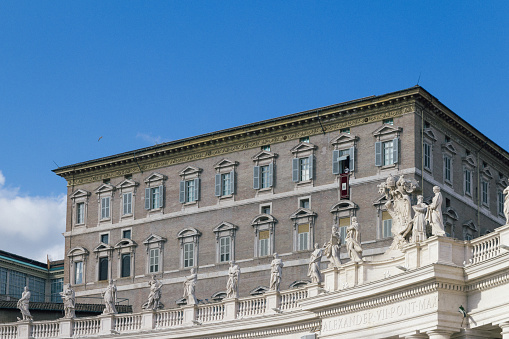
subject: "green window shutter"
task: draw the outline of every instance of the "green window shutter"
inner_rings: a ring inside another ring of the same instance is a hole
[[[195,195],[194,193],[195,201],[201,200],[200,199],[200,180],[199,178],[195,178],[194,181],[194,185]]]
[[[216,174],[215,177],[215,196],[221,196],[221,174]]]
[[[233,169],[230,173],[230,180],[231,190],[230,188],[231,194],[235,194],[235,172]]]
[[[161,185],[159,187],[159,197],[158,206],[156,207],[161,208],[162,208],[164,203],[164,187],[165,186]]]
[[[339,174],[340,170],[339,161],[338,162],[339,154],[339,150],[333,150],[332,157],[332,170],[333,174]]]
[[[375,166],[382,166],[382,143],[379,141],[375,143]]]
[[[260,187],[260,166],[254,166],[253,169],[253,188],[255,189],[259,189]]]
[[[299,158],[295,158],[293,159],[292,160],[292,181],[294,182],[298,182],[299,180]]]
[[[311,155],[309,157],[309,165],[310,179],[313,180],[314,178],[314,157],[315,156]]]
[[[349,168],[350,172],[353,172],[355,168],[355,147],[351,147],[349,150]]]
[[[145,208],[146,210],[150,210],[151,209],[150,202],[150,188],[146,188],[145,191]]]
[[[185,181],[181,180],[179,184],[179,202],[181,203],[185,203]]]
[[[275,164],[271,163],[269,165],[269,187],[273,187],[274,179],[273,181],[274,173],[274,165]]]
[[[399,138],[394,138],[393,141],[393,155],[394,163],[399,163]]]

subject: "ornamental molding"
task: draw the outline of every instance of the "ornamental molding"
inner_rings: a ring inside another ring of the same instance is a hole
[[[453,146],[452,142],[448,142],[444,144],[442,144],[442,152],[447,154],[451,156],[453,156],[457,154],[456,148]]]
[[[372,133],[374,137],[379,137],[383,135],[397,134],[401,133],[402,129],[403,128],[387,124],[384,124],[378,128]]]
[[[153,182],[162,181],[166,179],[166,176],[156,172],[154,172],[145,179],[144,182],[148,184],[149,183]]]
[[[179,176],[184,177],[187,175],[197,174],[202,172],[202,169],[194,166],[188,165],[190,166],[187,166],[182,170],[179,172]]]
[[[79,189],[77,190],[69,196],[71,199],[75,199],[83,197],[87,197],[90,196],[91,193],[82,189]]]
[[[267,337],[272,338],[280,335],[306,331],[311,332],[316,332],[320,331],[321,327],[321,321],[314,321],[306,323],[301,323],[293,325],[268,329],[258,330],[246,332],[239,333],[220,336],[210,337],[216,339],[235,339],[254,338],[258,338]]]
[[[167,239],[161,236],[155,234],[151,234],[150,236],[146,238],[143,242],[143,244],[148,245],[152,244],[153,243],[163,243],[167,241]]]
[[[340,135],[334,138],[330,141],[331,145],[335,145],[334,146],[338,145],[349,144],[353,144],[360,139],[358,137],[349,133],[341,133]]]
[[[106,193],[111,192],[115,190],[115,186],[109,184],[104,183],[100,185],[95,191],[96,194]]]
[[[79,247],[75,247],[70,250],[69,251],[67,255],[69,257],[73,257],[82,255],[86,255],[85,256],[89,254],[89,251],[86,249],[82,247],[78,246]]]
[[[509,272],[504,272],[492,277],[491,277],[469,284],[465,287],[467,292],[474,291],[482,291],[499,286],[500,285],[507,284],[509,281]]]
[[[303,152],[312,151],[317,148],[317,146],[308,142],[300,142],[300,143],[293,147],[290,151],[294,154],[298,154]]]
[[[134,181],[130,179],[126,179],[117,185],[116,184],[116,188],[121,190],[124,189],[132,187],[135,187],[139,185],[139,183]]]
[[[256,162],[257,161],[265,160],[270,159],[277,158],[279,154],[264,150],[262,150],[252,157],[252,160]]]

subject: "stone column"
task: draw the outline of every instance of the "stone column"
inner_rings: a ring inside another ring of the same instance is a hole
[[[143,311],[142,312],[142,320],[141,329],[144,330],[151,330],[155,328],[156,311],[152,310],[145,310]]]
[[[98,316],[100,320],[100,327],[99,334],[112,334],[115,328],[115,316],[112,314],[105,314],[107,315],[102,315]]]
[[[17,338],[20,339],[25,339],[32,338],[32,321],[30,320],[24,320],[22,321],[18,321],[17,326],[17,332],[18,330]]]
[[[453,332],[445,330],[435,329],[437,330],[432,330],[427,332],[429,339],[450,339]]]
[[[231,298],[229,299],[225,299],[224,301],[225,309],[225,313],[224,320],[232,320],[236,319],[238,311],[238,299],[236,298]]]
[[[499,324],[499,327],[503,330],[501,331],[502,339],[509,339],[509,321],[507,322],[506,322]]]
[[[60,332],[59,337],[62,338],[72,338],[73,334],[73,319],[69,318],[61,318],[59,321]]]
[[[269,291],[264,294],[266,298],[266,308],[265,313],[268,314],[274,314],[279,312],[280,304],[281,299],[280,294],[278,291]]]

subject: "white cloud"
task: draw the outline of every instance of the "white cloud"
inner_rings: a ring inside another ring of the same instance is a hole
[[[54,197],[25,196],[20,194],[19,188],[10,188],[5,186],[5,178],[0,170],[0,249],[40,261],[46,261],[46,254],[50,254],[53,260],[64,259],[64,238],[61,233],[65,232],[66,204],[66,198],[64,194]]]
[[[151,135],[151,134],[140,133],[138,132],[136,136],[138,138],[140,138],[154,145],[157,144],[159,144],[163,142],[162,138],[159,136],[156,137]]]

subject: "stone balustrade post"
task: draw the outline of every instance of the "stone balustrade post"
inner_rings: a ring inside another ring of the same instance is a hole
[[[142,313],[142,320],[141,329],[144,330],[151,330],[155,328],[156,312],[157,311],[151,310],[143,310]]]
[[[308,295],[308,297],[313,297],[318,295],[324,291],[320,284],[315,283],[311,283],[307,285]]]
[[[99,334],[112,334],[115,328],[115,318],[114,314],[104,314],[98,316],[100,320],[100,325]]]
[[[30,320],[25,320],[21,321],[18,321],[17,326],[17,339],[27,339],[32,338],[32,321]]]
[[[322,271],[322,273],[324,277],[324,289],[330,292],[332,292],[338,290],[339,286],[339,269],[335,267],[331,267],[333,268],[328,268]]]
[[[197,312],[197,306],[195,305],[187,305],[183,307],[183,324],[188,325],[192,324],[196,324]]]
[[[509,246],[509,225],[505,225],[496,229],[496,231],[498,231],[500,235],[500,244],[502,244],[508,246]]]
[[[279,291],[269,291],[264,294],[266,299],[266,308],[265,313],[267,314],[271,314],[278,313],[280,308],[281,298]]]
[[[237,318],[238,308],[238,299],[236,298],[232,298],[228,299],[224,300],[225,311],[224,320],[233,320]]]
[[[509,339],[509,321],[507,322],[506,322],[499,324],[499,328],[500,327],[502,331],[501,330],[502,339]]]
[[[59,337],[62,338],[72,338],[74,333],[74,319],[70,318],[62,318],[60,319],[59,320],[59,329],[60,327],[59,333]]]

